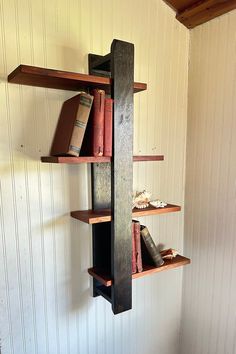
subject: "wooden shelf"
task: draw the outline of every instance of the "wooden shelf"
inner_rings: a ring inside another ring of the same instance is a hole
[[[164,155],[135,155],[137,156],[133,156],[133,160],[134,162],[147,161],[163,161],[164,159]]]
[[[62,163],[71,164],[90,163],[95,163],[110,162],[111,160],[111,158],[110,157],[100,156],[102,157],[86,156],[75,157],[67,156],[62,157],[47,156],[43,156],[42,158],[41,156],[41,161],[45,163]]]
[[[89,156],[83,156],[75,157],[67,156],[61,157],[47,156],[43,156],[42,158],[41,156],[41,161],[45,163],[65,163],[69,164],[90,163],[94,163],[111,162],[111,157],[107,157],[103,156],[99,157]],[[143,155],[141,156],[134,156],[133,159],[134,162],[145,161],[163,161],[165,156],[161,155]]]
[[[108,93],[110,92],[111,80],[110,78],[84,74],[77,73],[37,67],[33,66],[23,65],[19,65],[16,69],[9,74],[8,78],[8,82],[17,84],[50,88],[67,90],[76,91],[86,90],[89,88],[99,88],[104,90]],[[143,83],[135,82],[134,85],[134,93],[142,91],[147,89],[147,84]]]
[[[109,209],[104,209],[100,210],[88,210],[72,211],[71,214],[72,217],[81,221],[89,224],[93,224],[105,222],[108,222],[112,220],[111,215],[111,210]],[[168,204],[166,207],[162,208],[155,208],[151,206],[147,208],[143,209],[138,209],[134,208],[132,214],[133,217],[139,217],[143,216],[160,214],[180,211],[181,207],[176,205]]]
[[[160,267],[156,268],[149,265],[143,265],[143,272],[139,273],[132,274],[132,279],[134,279],[146,276],[151,274],[156,273],[167,270],[172,269],[189,264],[191,263],[190,259],[179,255],[176,256],[176,257],[171,260],[166,260],[164,264]],[[112,280],[110,275],[103,271],[99,269],[95,268],[90,268],[89,270],[88,268],[88,273],[102,284],[107,287],[111,286],[112,284]]]

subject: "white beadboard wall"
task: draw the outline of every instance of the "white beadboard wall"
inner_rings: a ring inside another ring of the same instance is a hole
[[[236,236],[236,84],[236,10],[207,23],[191,31],[190,40],[190,56],[188,110],[186,185],[185,214],[185,240],[184,245],[185,253],[191,257],[192,261],[191,267],[185,268],[183,294],[183,306],[181,346],[180,354],[236,354],[236,348]]]
[[[189,31],[176,21],[174,12],[161,1],[125,0],[70,0],[66,1],[26,0],[0,0],[0,202],[0,345],[2,354],[78,354],[157,354],[174,354],[178,352],[180,325],[182,286],[182,269],[172,270],[133,281],[133,310],[114,316],[109,303],[102,298],[92,298],[87,268],[91,265],[91,227],[69,217],[70,210],[90,208],[91,200],[89,166],[50,165],[40,163],[40,156],[48,155],[62,102],[77,93],[57,90],[7,84],[7,75],[21,63],[50,68],[87,73],[87,53],[106,54],[109,50],[112,39],[116,38],[133,42],[135,46],[135,81],[147,82],[148,90],[135,96],[134,150],[136,154],[165,154],[165,162],[136,163],[134,169],[134,189],[147,188],[155,196],[183,206],[184,196],[189,36]],[[155,240],[183,251],[183,212],[155,217],[146,217],[141,220],[148,226]]]

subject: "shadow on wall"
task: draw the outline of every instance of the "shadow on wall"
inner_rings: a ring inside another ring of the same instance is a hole
[[[83,54],[83,50],[76,50],[71,47],[53,45],[49,47],[47,57],[56,59],[56,66],[50,63],[34,62],[36,63],[21,62],[21,58],[14,59],[13,64],[10,60],[9,72],[3,72],[6,70],[4,66],[0,66],[0,78],[2,97],[6,104],[1,107],[1,113],[5,119],[6,130],[5,141],[5,148],[8,146],[8,137],[12,143],[12,151],[17,159],[28,157],[29,158],[38,160],[43,155],[48,155],[50,150],[52,140],[63,101],[77,94],[79,92],[62,90],[50,89],[14,84],[7,85],[7,78],[11,71],[12,71],[21,64],[30,65],[65,71],[87,73],[88,71],[88,56],[86,50],[86,55]],[[80,49],[85,46],[80,44]]]
[[[87,209],[90,198],[90,189],[88,184],[90,165],[83,164],[76,166],[63,165],[45,166],[40,165],[39,174],[40,183],[51,180],[51,184],[42,189],[42,193],[51,192],[46,196],[38,196],[44,200],[42,204],[43,224],[42,228],[50,234],[55,233],[55,245],[50,248],[58,254],[56,263],[65,262],[63,266],[58,268],[57,284],[59,297],[61,289],[68,297],[69,311],[77,311],[87,305],[90,297],[90,279],[87,270],[91,264],[91,230],[89,226],[70,217],[70,210]],[[57,122],[63,102],[79,92],[75,92],[9,84],[8,89],[5,90],[6,102],[15,102],[6,111],[4,124],[6,129],[5,139],[2,143],[8,152],[6,159],[6,167],[3,163],[3,172],[9,174],[9,151],[13,158],[15,173],[18,169],[22,171],[22,163],[27,162],[27,172],[34,172],[36,168],[36,163],[29,163],[30,160],[39,162],[41,156],[45,156],[49,154],[52,141]],[[59,69],[82,72],[86,70],[75,70],[79,63],[87,64],[87,56],[82,56],[81,52],[75,51],[70,48],[62,47],[65,64]],[[36,212],[36,236],[39,229],[39,216]],[[45,247],[49,242],[53,245],[49,237],[45,239]],[[64,260],[61,251],[63,247],[66,247]],[[57,197],[57,193],[65,193],[64,196]],[[53,202],[56,211],[52,213],[52,206]],[[2,79],[7,83],[7,75]],[[37,205],[39,201],[30,200]],[[50,198],[52,193],[54,201]],[[29,174],[29,179],[34,178]],[[46,263],[46,269],[50,266]],[[28,182],[34,184],[33,180]],[[51,252],[46,251],[47,255]]]
[[[68,236],[70,239],[70,286],[71,290],[70,311],[76,311],[86,306],[92,293],[92,289],[90,286],[90,277],[87,270],[92,264],[92,249],[91,226],[81,222],[78,220],[71,218],[70,223],[71,228]],[[90,164],[82,164],[78,166],[69,166],[69,188],[70,210],[88,209],[90,206],[91,195],[90,184]]]

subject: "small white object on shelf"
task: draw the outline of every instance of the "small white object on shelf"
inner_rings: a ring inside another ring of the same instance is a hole
[[[161,200],[157,199],[157,200],[150,201],[150,205],[151,205],[156,208],[164,208],[167,204],[167,203]]]

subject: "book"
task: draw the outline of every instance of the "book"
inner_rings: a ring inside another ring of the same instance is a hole
[[[83,139],[89,116],[93,100],[93,96],[86,93],[80,93],[64,102],[61,111],[59,119],[54,136],[53,142],[51,148],[50,155],[55,156],[66,155],[79,156]]]
[[[136,253],[135,236],[135,225],[133,221],[132,224],[132,273],[136,273]]]
[[[92,110],[91,115],[92,143],[92,155],[95,156],[103,156],[104,144],[103,145],[104,135],[104,111],[105,95],[105,91],[103,90],[97,89],[93,89],[91,93],[94,97],[94,101]]]
[[[104,156],[108,156],[108,157],[112,156],[112,141],[113,115],[113,99],[109,98],[105,98],[104,111]]]
[[[138,272],[142,272],[143,268],[142,263],[142,258],[141,245],[140,228],[140,222],[135,220],[133,221],[134,227],[134,234],[135,242],[136,260],[136,267]]]
[[[143,225],[140,226],[141,240],[142,254],[143,260],[146,264],[150,264],[154,265],[158,267],[164,264],[164,262],[151,236],[147,227]]]

